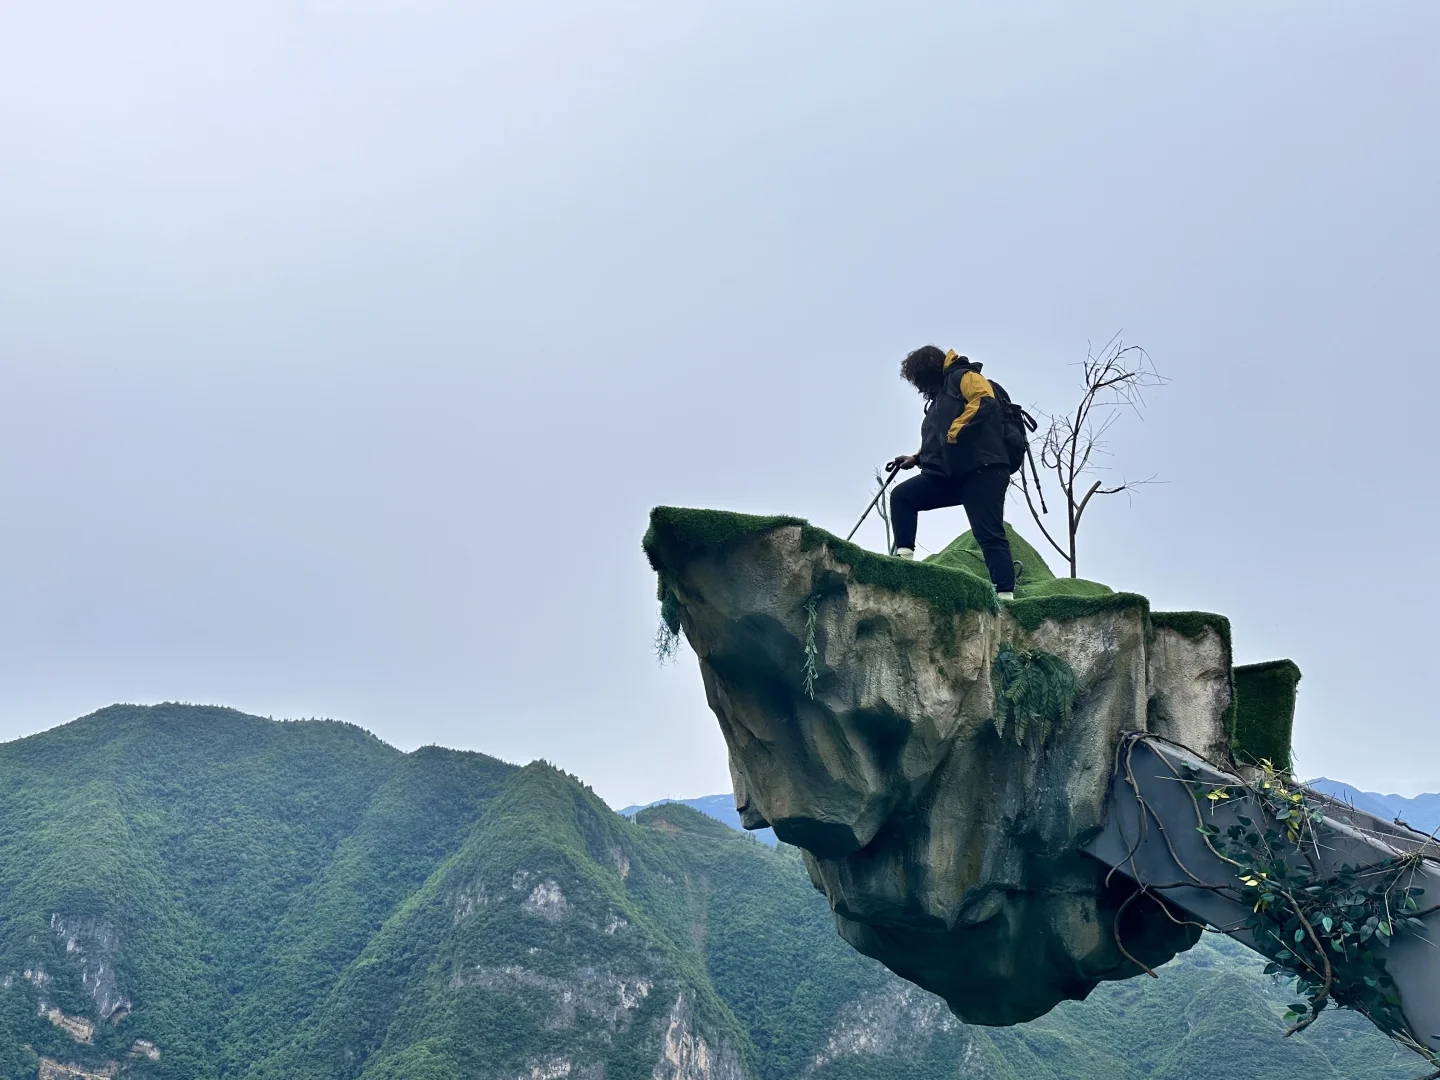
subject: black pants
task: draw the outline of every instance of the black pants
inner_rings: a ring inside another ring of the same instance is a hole
[[[1014,587],[1014,569],[1011,551],[1004,527],[1004,504],[1011,471],[1005,465],[986,465],[955,480],[926,471],[894,487],[890,499],[891,519],[897,548],[914,548],[920,511],[964,505],[972,531],[983,553],[991,579],[998,592],[1011,592]]]

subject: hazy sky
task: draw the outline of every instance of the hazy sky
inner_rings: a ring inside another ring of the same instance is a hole
[[[1115,471],[1168,481],[1094,510],[1083,535],[1081,574],[1149,595],[1157,607],[1229,613],[1241,662],[1292,656],[1304,670],[1297,734],[1300,771],[1403,794],[1440,789],[1435,441],[1440,179],[1440,5],[1418,2],[1026,4],[776,2],[250,3],[3,4],[0,16],[0,739],[40,730],[118,700],[216,702],[278,717],[325,715],[357,722],[405,749],[431,741],[523,761],[543,756],[578,774],[613,804],[725,790],[724,750],[690,653],[663,669],[653,659],[654,581],[637,546],[653,503],[796,513],[843,533],[865,504],[873,465],[916,444],[921,403],[895,376],[901,355],[927,341],[967,351],[1027,404],[1068,406],[1086,344],[1123,329],[1172,381],[1114,435]],[[965,527],[956,510],[922,517],[920,543],[933,551]]]

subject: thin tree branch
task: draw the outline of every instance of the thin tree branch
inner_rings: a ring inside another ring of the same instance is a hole
[[[1139,415],[1145,403],[1144,390],[1168,382],[1156,369],[1143,347],[1125,344],[1118,332],[1097,351],[1090,343],[1081,365],[1083,391],[1074,409],[1066,414],[1050,414],[1048,426],[1037,441],[1041,467],[1053,474],[1065,498],[1068,552],[1046,528],[1035,509],[1023,474],[1021,487],[1031,514],[1050,545],[1067,561],[1071,577],[1078,577],[1078,531],[1092,497],[1127,492],[1149,480],[1108,486],[1096,479],[1080,493],[1087,475],[1103,468],[1098,459],[1110,457],[1105,441],[1106,434],[1118,420],[1122,408]]]
[[[1023,473],[1022,474],[1022,491],[1033,519],[1045,538],[1057,552],[1064,557],[1065,552],[1050,534],[1044,524],[1031,499],[1028,487],[1024,482]]]
[[[1077,507],[1075,513],[1075,523],[1077,530],[1081,516],[1088,505],[1091,499],[1101,488],[1101,481],[1096,480],[1092,485]]]

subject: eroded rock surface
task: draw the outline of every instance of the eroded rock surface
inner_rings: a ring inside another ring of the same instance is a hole
[[[696,1031],[688,1001],[682,993],[674,1003],[666,1022],[659,1061],[652,1071],[652,1080],[745,1080],[738,1054],[728,1044],[713,1049],[709,1042]]]
[[[1063,999],[1085,997],[1099,982],[1140,973],[1117,943],[1116,915],[1134,888],[1078,849],[1099,830],[1119,735],[1155,722],[1164,734],[1221,761],[1229,757],[1223,716],[1230,703],[1228,636],[1155,628],[1141,596],[1039,597],[999,608],[987,586],[960,571],[882,559],[799,523],[660,509],[653,518],[646,549],[700,666],[709,702],[728,744],[739,812],[747,828],[772,825],[780,839],[803,848],[813,883],[829,898],[841,936],[901,975],[944,997],[956,1015],[973,1024],[1010,1024],[1038,1017]],[[1018,743],[997,733],[992,667],[1000,647],[1060,656],[1074,674],[1078,690],[1072,712],[1054,731]],[[1154,967],[1192,945],[1199,935],[1147,898],[1126,908],[1119,934],[1132,957]]]
[[[1222,765],[1230,759],[1230,741],[1223,724],[1215,722],[1226,714],[1233,700],[1231,649],[1224,620],[1216,616],[1207,624],[1191,619],[1192,626],[1179,621],[1180,630],[1157,617],[1148,647],[1148,675],[1150,691],[1148,730],[1191,749],[1208,760]]]
[[[68,917],[57,912],[51,916],[51,932],[64,942],[66,953],[72,955],[80,962],[82,985],[92,999],[101,1020],[113,1020],[128,1014],[132,1003],[118,988],[115,959],[119,949],[119,940],[115,928],[102,920],[88,917]]]

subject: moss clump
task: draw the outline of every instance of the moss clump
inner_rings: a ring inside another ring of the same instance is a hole
[[[1198,639],[1208,630],[1214,630],[1220,637],[1229,651],[1231,644],[1231,625],[1228,617],[1215,613],[1196,611],[1185,611],[1181,612],[1152,612],[1151,618],[1153,626],[1173,630],[1190,639]]]
[[[924,562],[914,562],[879,555],[847,542],[799,518],[784,516],[758,516],[721,511],[666,507],[654,508],[643,545],[652,566],[663,576],[667,567],[779,528],[800,527],[803,550],[824,546],[836,560],[848,565],[856,582],[925,598],[943,628],[952,616],[967,611],[997,611],[997,602],[991,584],[966,571]]]
[[[1109,612],[1137,608],[1148,618],[1149,601],[1141,595],[1123,592],[1111,592],[1098,595],[1045,595],[1018,599],[1006,605],[1006,609],[1015,622],[1028,631],[1035,631],[1047,618],[1063,623]]]
[[[926,599],[938,616],[949,616],[968,611],[998,611],[994,589],[987,577],[983,579],[963,570],[877,555],[812,526],[805,526],[804,547],[809,548],[823,543],[835,558],[849,566],[856,581],[860,583],[907,593]]]
[[[788,526],[810,527],[804,519],[782,515],[766,516],[688,508],[660,506],[652,509],[649,527],[642,542],[642,547],[656,573],[662,572],[662,552],[696,555],[721,549],[731,543],[761,533]]]
[[[1068,596],[1085,597],[1114,595],[1114,590],[1103,584],[1085,579],[1059,578],[1052,578],[1027,585],[1017,585],[1016,592],[1017,598],[1029,598],[1049,596]]]
[[[953,541],[940,552],[924,559],[927,564],[961,569],[989,581],[989,573],[981,550],[971,531],[967,531]],[[1015,531],[1007,521],[1005,528],[1013,558],[1021,562],[1022,568],[1016,579],[1017,588],[1055,580],[1055,576],[1037,550]]]
[[[1238,762],[1255,765],[1268,761],[1278,771],[1287,772],[1292,768],[1291,755],[1294,713],[1300,670],[1292,660],[1284,659],[1256,664],[1239,666],[1234,669],[1235,691],[1234,725],[1231,734],[1233,754]]]
[[[1114,590],[1103,584],[1083,579],[1057,578],[1036,549],[1007,522],[1005,527],[1013,558],[1021,563],[1021,570],[1017,573],[1015,591],[1017,598],[1049,596],[1110,596]],[[962,569],[986,582],[990,578],[982,551],[972,532],[968,530],[940,552],[927,558],[926,564]]]

